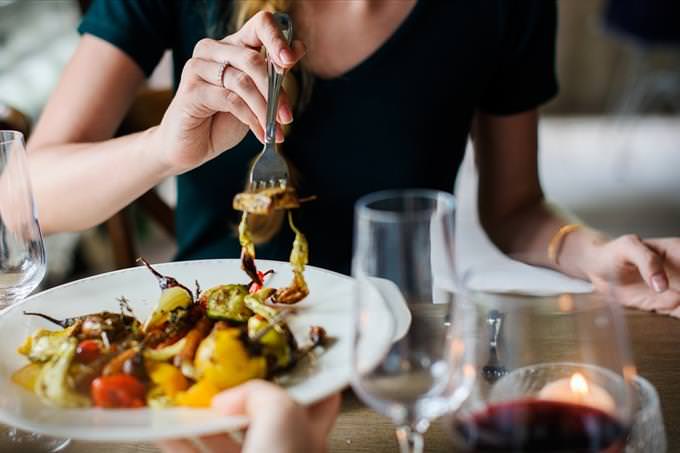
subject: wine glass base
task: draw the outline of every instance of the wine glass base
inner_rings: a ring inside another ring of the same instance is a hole
[[[2,427],[0,430],[0,451],[7,453],[43,452],[54,453],[61,451],[69,445],[71,441],[70,439],[58,438],[20,430],[8,427]]]

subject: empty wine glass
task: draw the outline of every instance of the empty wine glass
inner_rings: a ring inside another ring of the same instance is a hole
[[[44,245],[32,194],[25,153],[23,134],[13,131],[0,131],[0,310],[21,301],[37,287],[44,276],[46,269],[46,263]],[[20,431],[12,428],[0,435],[0,442],[6,445],[2,451],[14,449],[18,451],[59,451],[69,443],[69,439],[58,439]]]
[[[631,429],[635,403],[634,386],[636,371],[631,359],[628,336],[619,305],[592,294],[565,294],[557,296],[533,296],[468,292],[464,298],[476,311],[479,339],[477,353],[478,371],[480,375],[470,396],[446,423],[459,450],[476,452],[497,451],[519,451],[602,453],[622,453]],[[487,327],[490,317],[502,317],[502,326],[494,341]],[[503,369],[503,373],[483,373],[490,363]]]
[[[432,420],[454,409],[467,397],[475,376],[474,361],[474,330],[473,318],[465,313],[465,306],[454,303],[455,275],[453,261],[455,200],[451,194],[433,191],[414,190],[410,191],[382,192],[363,197],[357,204],[355,211],[355,243],[353,261],[353,275],[356,280],[352,387],[358,396],[369,406],[392,419],[397,426],[397,436],[402,453],[422,451],[424,434]],[[444,323],[448,312],[450,323]]]

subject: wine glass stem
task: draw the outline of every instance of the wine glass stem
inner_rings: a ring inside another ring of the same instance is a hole
[[[400,448],[400,453],[422,453],[424,444],[423,435],[412,427],[407,425],[404,425],[397,428],[396,433]]]

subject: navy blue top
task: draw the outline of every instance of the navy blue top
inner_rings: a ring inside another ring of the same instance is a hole
[[[478,109],[492,114],[505,115],[533,109],[557,93],[554,65],[556,6],[553,0],[420,0],[394,34],[371,56],[339,77],[315,80],[312,95],[303,112],[298,113],[282,149],[301,174],[299,193],[319,197],[296,212],[296,222],[306,235],[310,245],[310,264],[348,273],[352,250],[353,204],[362,195],[378,190],[401,188],[429,188],[451,191],[464,151],[473,113]],[[149,76],[167,48],[173,51],[176,85],[185,61],[191,56],[195,43],[214,29],[215,0],[95,0],[78,28],[80,32],[96,35],[125,51]],[[178,177],[178,203],[176,211],[179,259],[238,257],[240,250],[235,230],[240,215],[231,208],[232,197],[243,189],[249,162],[263,147],[251,133],[239,145],[206,164]],[[257,247],[257,257],[288,260],[292,236],[286,227],[270,243]]]

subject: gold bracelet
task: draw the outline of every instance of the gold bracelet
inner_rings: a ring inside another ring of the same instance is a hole
[[[562,245],[566,236],[584,226],[581,224],[568,224],[561,227],[558,231],[551,239],[549,243],[547,252],[549,261],[556,266],[560,265],[559,264],[559,253],[561,250]]]

